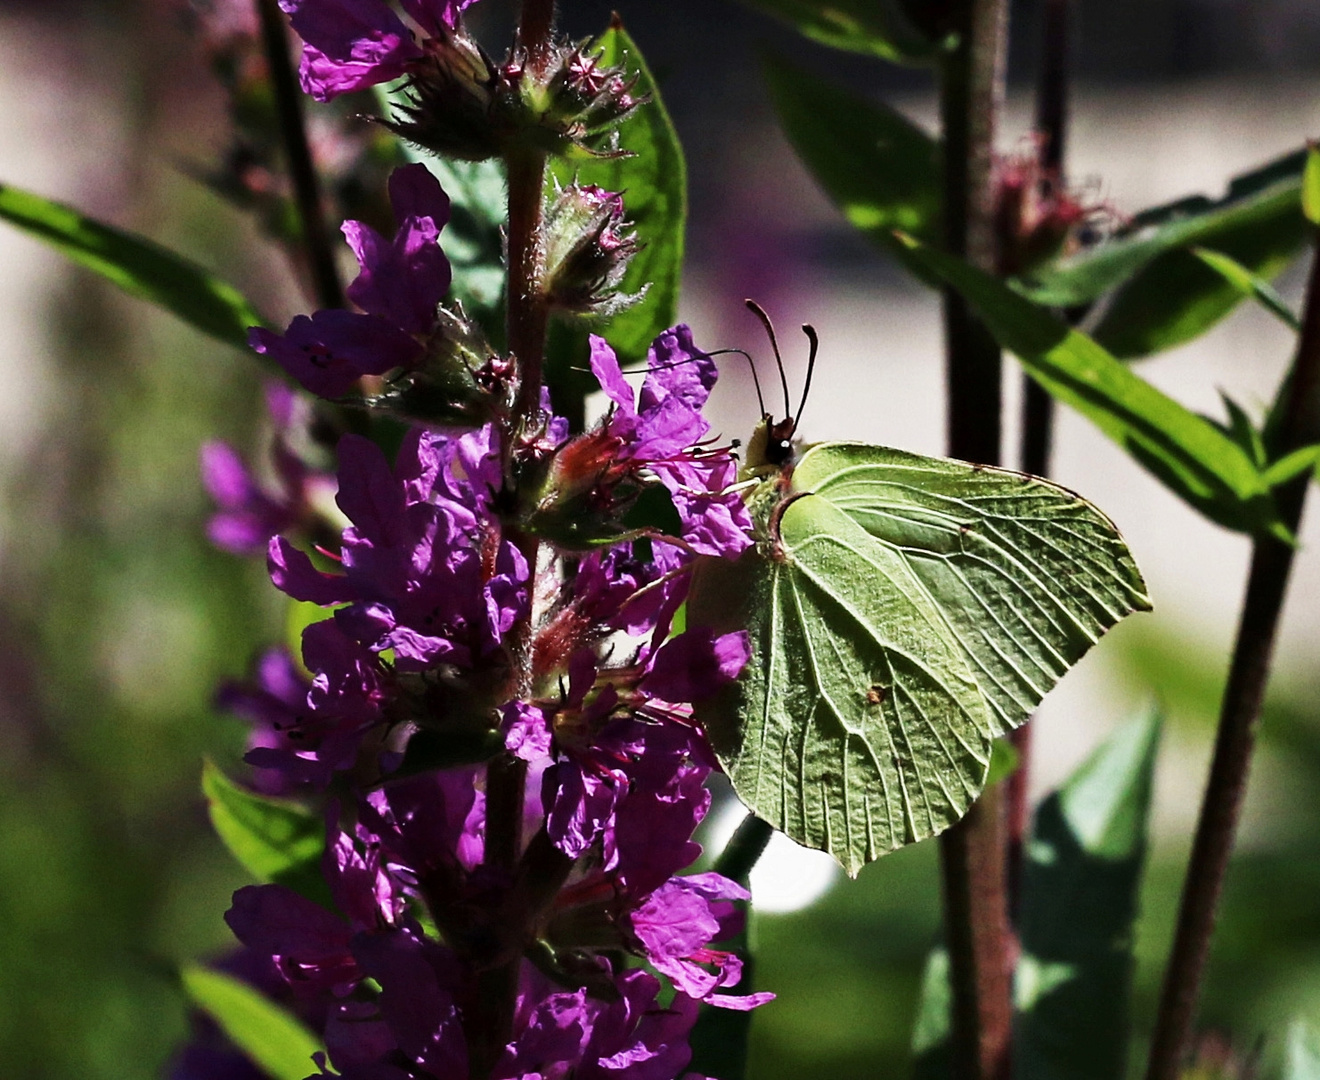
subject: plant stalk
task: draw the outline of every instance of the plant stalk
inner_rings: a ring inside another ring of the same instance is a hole
[[[1069,111],[1070,0],[1046,0],[1044,9],[1039,72],[1037,84],[1035,130],[1040,141],[1040,160],[1044,182],[1060,189],[1066,184],[1064,167]],[[1015,924],[1020,910],[1025,843],[1030,826],[1029,793],[1033,734],[1030,720],[1010,734],[1010,740],[1018,756],[1018,767],[1006,781],[1009,909]],[[1020,467],[1024,472],[1043,477],[1050,471],[1055,409],[1053,399],[1033,378],[1023,375]]]
[[[344,306],[344,292],[331,244],[318,177],[308,144],[301,92],[289,55],[289,43],[283,16],[276,0],[256,0],[264,48],[270,74],[286,157],[302,232],[303,245],[318,306],[322,308],[340,308]]]
[[[1146,1074],[1147,1080],[1176,1080],[1187,1051],[1220,898],[1244,800],[1253,748],[1268,680],[1274,644],[1296,548],[1269,535],[1255,538],[1247,587],[1221,711],[1212,762],[1183,891],[1173,947],[1167,967]],[[1289,396],[1279,430],[1278,456],[1320,441],[1320,258],[1313,256],[1303,320]],[[1275,491],[1280,518],[1294,535],[1301,519],[1310,478],[1308,474]]]
[[[1004,805],[1000,792],[988,788],[965,818],[944,833],[940,843],[946,942],[950,957],[952,1067],[955,1080],[1000,1080],[1009,1076],[1012,1011],[1012,969],[1017,949],[1008,918]],[[958,0],[955,45],[945,57],[941,73],[941,113],[944,143],[944,215],[947,250],[992,273],[997,263],[994,227],[993,157],[995,130],[1003,99],[1008,10],[1006,0]],[[946,288],[943,294],[946,353],[948,448],[951,456],[985,464],[997,464],[1000,458],[1002,361],[999,346],[956,291]]]

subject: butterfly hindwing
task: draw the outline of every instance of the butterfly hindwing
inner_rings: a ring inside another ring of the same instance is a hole
[[[754,812],[802,844],[830,852],[851,875],[885,852],[934,834],[961,817],[982,786],[989,759],[988,716],[974,679],[957,648],[943,641],[944,628],[903,561],[826,500],[809,495],[789,503],[777,520],[780,551],[748,551],[737,564],[703,559],[692,593],[690,619],[706,624],[746,626],[753,642],[753,659],[724,697],[702,712],[713,744],[739,795]],[[840,589],[839,581],[867,582],[865,589]]]

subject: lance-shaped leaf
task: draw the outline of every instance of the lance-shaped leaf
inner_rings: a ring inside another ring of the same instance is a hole
[[[1134,938],[1160,718],[1154,710],[1111,736],[1037,811],[1024,869],[1020,933],[1022,952],[1016,983],[1018,1018],[1014,1050],[1017,1075],[1035,1080],[1121,1080],[1126,1073]]]
[[[182,968],[181,977],[184,988],[192,1002],[211,1017],[230,1040],[262,1070],[275,1080],[303,1080],[314,1073],[313,1055],[324,1049],[318,1040],[297,1018],[246,983],[231,976],[196,965]]]
[[[597,41],[602,65],[622,65],[635,83],[632,95],[650,98],[618,127],[619,145],[629,156],[581,161],[556,160],[549,171],[560,185],[575,181],[623,194],[626,217],[633,224],[641,249],[631,262],[620,289],[627,295],[646,291],[643,299],[593,329],[607,339],[625,362],[642,360],[654,337],[676,321],[684,249],[687,208],[686,164],[678,137],[640,50],[621,25],[613,26]],[[585,351],[572,362],[581,364]]]
[[[897,0],[742,0],[746,5],[788,23],[808,38],[833,48],[876,56],[893,62],[918,63],[928,61],[934,55],[934,48],[905,17]]]
[[[258,795],[233,783],[209,760],[203,767],[202,786],[213,828],[239,863],[259,880],[278,882],[328,907],[334,906],[320,871],[320,860],[325,841],[324,820],[297,803]]]
[[[895,228],[929,242],[938,238],[941,195],[940,147],[936,140],[896,110],[841,89],[772,56],[764,68],[778,118],[796,152],[829,197],[851,223],[879,245],[903,258],[907,249],[894,239]]]
[[[913,242],[913,255],[963,294],[1001,345],[1016,355],[1028,373],[1056,398],[1082,413],[1174,491],[1209,518],[1229,528],[1250,533],[1282,530],[1268,487],[1248,452],[1207,420],[1197,416],[1128,369],[1091,338],[1065,324],[997,280],[968,264]]]
[[[1253,299],[1296,333],[1301,331],[1301,321],[1270,283],[1230,256],[1202,247],[1196,247],[1190,251],[1205,264],[1221,276],[1245,298]]]
[[[1231,257],[1259,278],[1271,279],[1297,254],[1305,239],[1305,224],[1300,205],[1301,179],[1305,158],[1299,151],[1235,179],[1224,197],[1214,201],[1198,195],[1140,213],[1122,234],[1070,260],[1043,270],[1022,288],[1037,303],[1063,307],[1088,304],[1113,291],[1112,299],[1094,333],[1095,338],[1120,359],[1144,356],[1191,340],[1231,311],[1242,298],[1242,291],[1185,249],[1199,245]]]
[[[146,239],[89,218],[70,207],[6,184],[0,184],[0,216],[61,252],[71,260],[98,273],[127,292],[156,304],[208,335],[239,348],[246,348],[247,328],[263,323],[259,315],[238,290],[193,262]]]
[[[1076,660],[1125,614],[1150,607],[1140,575],[1111,522],[1075,494],[1038,478],[864,444],[826,443],[811,448],[789,474],[767,481],[754,498],[765,539],[737,560],[701,559],[689,596],[689,623],[720,629],[746,627],[753,656],[738,680],[697,710],[736,792],[753,812],[800,843],[832,853],[850,875],[889,850],[937,834],[962,816],[985,782],[994,737],[1017,726]]]
[[[1022,953],[1016,977],[1015,1075],[1023,1080],[1121,1080],[1125,1072],[1133,960],[1132,945],[1160,720],[1153,711],[1110,737],[1037,811],[1028,849],[1019,922]],[[927,961],[913,1038],[914,1080],[949,1080],[951,1005],[948,955],[942,944],[933,949]]]

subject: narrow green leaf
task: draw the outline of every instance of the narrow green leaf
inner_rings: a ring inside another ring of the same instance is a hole
[[[1320,225],[1320,148],[1311,145],[1307,151],[1301,197],[1303,214],[1313,224]]]
[[[581,162],[556,161],[549,171],[560,185],[575,181],[623,193],[627,219],[633,223],[642,248],[632,261],[621,287],[625,294],[636,294],[649,285],[643,300],[593,329],[607,339],[625,362],[641,361],[655,336],[676,322],[684,248],[687,207],[686,163],[676,133],[653,78],[637,46],[621,26],[613,26],[598,39],[602,64],[622,64],[635,84],[634,95],[650,98],[618,128],[619,144],[630,156]],[[582,363],[583,352],[573,363]]]
[[[146,239],[96,221],[67,206],[6,184],[0,184],[0,217],[45,242],[75,262],[93,270],[131,294],[156,304],[208,335],[239,348],[246,348],[248,328],[262,323],[262,319],[238,290],[194,263]]]
[[[1192,254],[1218,273],[1245,298],[1255,299],[1263,307],[1295,332],[1300,332],[1301,324],[1299,319],[1270,283],[1231,257],[1204,247],[1191,248]]]
[[[1280,1080],[1320,1080],[1320,1041],[1305,1021],[1299,1019],[1294,1021],[1289,1028],[1285,1062]]]
[[[1015,988],[1019,1016],[1015,1036],[1015,1068],[1018,1075],[1036,1080],[1121,1080],[1126,1070],[1134,938],[1154,766],[1162,720],[1155,710],[1112,735],[1037,811],[1026,859],[1020,926],[1022,952]]]
[[[328,907],[334,906],[318,866],[324,846],[324,823],[319,817],[297,803],[261,796],[235,785],[209,760],[204,762],[202,785],[211,822],[222,841],[242,866],[260,880],[280,883]]]
[[[1213,423],[1231,437],[1240,446],[1246,450],[1257,468],[1264,469],[1268,461],[1268,454],[1261,434],[1244,409],[1225,393],[1221,391],[1220,396],[1231,421],[1227,426],[1211,419]]]
[[[920,63],[929,60],[934,52],[932,45],[908,22],[895,0],[760,0],[742,0],[746,5],[789,24],[810,39],[832,48],[871,55],[897,63]]]
[[[1069,307],[1089,304],[1133,277],[1156,257],[1198,244],[1229,254],[1261,274],[1255,263],[1221,241],[1240,232],[1281,227],[1280,243],[1294,252],[1303,240],[1299,196],[1305,153],[1295,152],[1232,180],[1226,194],[1218,200],[1196,195],[1137,214],[1127,228],[1112,239],[1032,274],[1021,290],[1039,304],[1051,307]]]
[[[182,968],[181,977],[184,988],[192,1002],[214,1020],[229,1039],[261,1069],[275,1080],[304,1080],[315,1073],[312,1055],[324,1049],[316,1037],[291,1013],[268,999],[250,985],[231,976],[196,965]]]
[[[1294,451],[1270,465],[1263,473],[1263,479],[1268,487],[1273,488],[1286,483],[1320,466],[1320,445],[1312,445]]]
[[[1212,424],[1181,406],[1124,366],[1094,340],[1070,328],[999,281],[955,259],[912,241],[914,256],[964,295],[999,343],[1018,357],[1026,371],[1054,396],[1083,414],[1179,495],[1211,519],[1227,527],[1250,533],[1268,531],[1279,525],[1272,499],[1249,453]]]
[[[852,224],[885,249],[905,257],[906,249],[892,236],[895,228],[929,242],[938,238],[941,194],[940,146],[935,139],[894,109],[845,91],[780,59],[769,57],[764,68],[778,118],[796,152],[829,197]]]

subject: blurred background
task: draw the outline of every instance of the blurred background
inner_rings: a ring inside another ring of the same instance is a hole
[[[197,785],[202,755],[235,766],[245,732],[210,706],[217,680],[242,674],[258,647],[282,635],[282,611],[261,567],[212,550],[202,532],[208,507],[197,478],[197,448],[208,437],[249,444],[260,424],[260,381],[256,363],[127,298],[1,223],[0,230],[0,842],[0,1074],[9,1080],[141,1080],[162,1075],[188,1023],[172,972],[178,961],[218,955],[230,940],[220,915],[243,876],[210,833]],[[855,233],[818,193],[776,130],[758,67],[771,49],[931,121],[935,109],[928,76],[821,50],[726,0],[563,0],[566,24],[576,34],[601,29],[616,6],[656,72],[689,156],[692,202],[684,311],[705,347],[764,347],[740,298],[756,296],[787,329],[809,320],[821,331],[822,359],[802,426],[805,438],[859,438],[937,454],[943,442],[937,302]],[[176,0],[0,0],[0,181],[33,189],[176,247],[234,280],[277,320],[309,306],[289,285],[282,257],[245,218],[189,177],[226,147],[224,101]],[[1036,792],[1056,786],[1107,733],[1157,698],[1169,716],[1157,782],[1154,838],[1138,934],[1137,1036],[1152,1011],[1246,569],[1247,543],[1192,514],[1079,418],[1061,416],[1054,476],[1100,504],[1123,528],[1151,585],[1157,612],[1125,622],[1048,698],[1037,727]],[[1306,0],[1082,0],[1070,175],[1123,213],[1191,192],[1219,193],[1228,176],[1320,136],[1320,8]],[[761,980],[781,998],[756,1016],[751,1074],[757,1079],[904,1077],[919,973],[939,920],[935,849],[928,843],[883,859],[850,884],[784,840],[757,876]],[[1244,1054],[1293,1014],[1320,1014],[1320,522],[1313,511],[1303,533],[1241,848],[1233,868],[1204,1003],[1204,1023]],[[1245,307],[1202,340],[1142,365],[1142,373],[1187,404],[1217,415],[1219,387],[1245,402],[1267,402],[1288,357],[1289,333],[1267,315]],[[1035,1],[1015,4],[1007,151],[1027,129],[1035,54]],[[744,436],[758,417],[739,368],[716,391],[716,427]],[[483,0],[477,28],[498,33],[513,5]],[[1303,274],[1294,266],[1279,285],[1297,303]],[[806,351],[791,345],[795,375]]]

